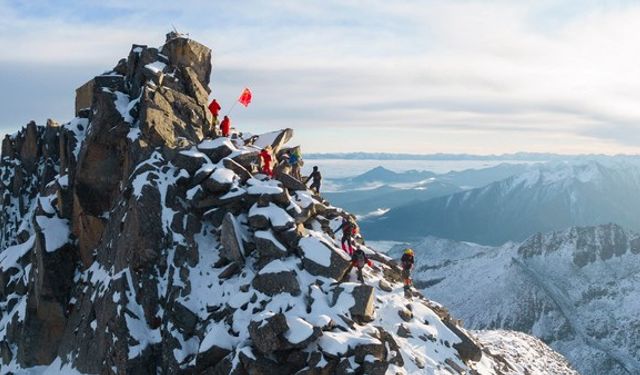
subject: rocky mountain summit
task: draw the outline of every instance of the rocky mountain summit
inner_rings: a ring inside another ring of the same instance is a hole
[[[565,230],[543,234],[539,233],[520,243],[508,243],[499,248],[432,238],[428,238],[414,247],[419,257],[414,281],[428,296],[448,306],[453,314],[463,319],[471,329],[508,329],[535,335],[567,358],[580,373],[586,375],[628,375],[640,373],[640,321],[637,314],[640,291],[638,280],[640,272],[640,236],[615,224],[585,227],[573,227]]]
[[[305,185],[282,171],[275,180],[257,173],[258,151],[269,145],[278,156],[294,134],[291,128],[260,135],[236,132],[230,138],[220,137],[207,106],[211,68],[211,50],[195,41],[171,33],[161,48],[138,45],[111,70],[92,79],[77,90],[75,119],[61,125],[49,120],[45,127],[31,123],[3,140],[0,168],[2,202],[0,244],[0,374],[19,373],[26,369],[54,373],[149,374],[163,373],[202,374],[549,374],[575,374],[560,357],[548,355],[549,349],[533,338],[500,341],[504,334],[486,335],[480,340],[468,332],[439,305],[420,296],[405,298],[398,268],[389,258],[365,247],[375,266],[365,271],[366,284],[350,282],[350,260],[334,240],[343,212],[309,191]]]

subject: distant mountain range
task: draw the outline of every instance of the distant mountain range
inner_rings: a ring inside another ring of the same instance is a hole
[[[613,156],[600,154],[566,155],[550,153],[534,153],[522,152],[506,154],[490,155],[458,154],[441,153],[431,154],[382,153],[362,152],[353,152],[351,153],[311,153],[305,154],[305,159],[335,159],[358,160],[492,160],[549,161],[587,159],[600,159],[602,160],[614,158],[619,159],[623,158],[636,160],[640,160],[640,155],[617,155]]]
[[[640,373],[640,321],[638,314],[638,302],[640,298],[640,236],[617,225],[605,225],[586,227],[573,227],[563,231],[534,235],[522,243],[509,243],[499,247],[491,247],[430,237],[411,245],[416,253],[415,285],[431,298],[448,306],[455,315],[461,317],[472,329],[508,329],[533,334],[567,357],[576,369],[583,375],[628,375]],[[387,253],[395,258],[400,258],[402,248],[398,247]]]
[[[413,170],[399,173],[382,167],[377,167],[357,176],[353,177],[329,180],[334,192],[326,192],[322,195],[333,204],[343,207],[361,216],[374,212],[378,212],[420,201],[424,201],[434,198],[448,195],[468,189],[485,185],[530,170],[531,166],[527,164],[510,164],[504,163],[493,167],[438,174],[428,171],[417,171]]]
[[[577,225],[593,225],[615,222],[632,229],[640,229],[640,169],[635,163],[603,163],[592,161],[576,163],[566,162],[541,165],[521,174],[491,183],[486,186],[420,202],[415,202],[394,208],[382,216],[361,221],[362,231],[372,240],[414,240],[429,235],[490,245],[502,244],[508,241],[521,241],[536,232],[563,229]]]

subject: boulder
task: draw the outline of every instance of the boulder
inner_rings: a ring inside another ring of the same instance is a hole
[[[248,220],[251,228],[257,231],[261,231],[268,230],[270,226],[269,218],[263,213],[253,213],[255,214],[249,216]]]
[[[190,175],[194,175],[207,161],[207,160],[204,154],[193,150],[181,150],[174,153],[172,159],[171,157],[171,162],[178,168],[186,170]]]
[[[241,188],[232,188],[231,190],[222,196],[208,196],[204,197],[200,200],[193,202],[192,206],[199,210],[208,210],[216,208],[223,208],[226,210],[235,214],[239,214],[241,210],[245,205],[244,202],[247,195],[245,190]]]
[[[288,293],[295,296],[299,295],[301,291],[296,272],[278,269],[274,270],[272,269],[275,262],[280,262],[277,260],[266,265],[253,279],[252,286],[259,291],[270,296],[282,293]]]
[[[378,284],[378,287],[382,290],[386,292],[392,292],[393,289],[390,283],[383,278],[381,278]]]
[[[402,320],[406,322],[410,322],[413,318],[413,313],[409,310],[405,308],[401,308],[403,309],[398,310],[398,314]]]
[[[205,154],[210,158],[213,163],[217,163],[231,154],[236,149],[229,139],[225,137],[221,137],[211,140],[206,140],[199,144],[197,147],[199,151]]]
[[[236,219],[231,213],[227,213],[224,217],[221,228],[220,241],[221,243],[220,256],[230,261],[234,261],[243,264],[244,262],[244,255],[243,257],[244,249],[240,234],[239,224]]]
[[[368,285],[359,285],[353,288],[352,295],[355,301],[354,305],[350,310],[351,316],[356,319],[362,321],[372,321],[374,316],[374,306],[375,292],[374,288]]]
[[[410,330],[403,324],[400,324],[397,330],[398,337],[399,336],[403,338],[408,338],[413,337]]]
[[[183,68],[188,67],[192,69],[199,82],[208,93],[211,72],[212,68],[211,63],[211,49],[195,41],[173,33],[169,33],[165,44],[161,49],[161,53],[167,57],[171,65]]]
[[[186,93],[196,99],[196,103],[197,101],[200,105],[207,106],[208,104],[208,98],[210,90],[206,87],[203,84],[200,80],[195,71],[192,67],[183,67],[181,71],[185,88]]]
[[[364,374],[371,375],[385,375],[389,366],[388,362],[381,360],[377,360],[373,362],[366,361],[362,364],[361,369]]]
[[[227,349],[214,345],[212,345],[211,348],[197,354],[196,359],[196,371],[201,372],[206,369],[214,366],[221,362],[231,351]]]
[[[237,274],[239,274],[242,269],[242,267],[239,263],[235,262],[231,262],[218,276],[219,279],[224,280],[228,279],[236,275]]]
[[[260,162],[259,151],[244,153],[239,155],[232,158],[233,162],[234,161],[250,172],[252,172],[256,169]]]
[[[304,183],[297,179],[285,173],[280,173],[282,174],[278,174],[278,180],[281,181],[284,187],[290,190],[295,190],[293,191],[302,190],[307,190],[307,186]]]
[[[295,222],[287,212],[281,208],[269,202],[265,207],[261,207],[260,201],[259,203],[254,204],[249,211],[249,225],[256,230],[263,230],[269,228],[269,226],[278,232],[289,230],[295,226]]]
[[[272,153],[277,154],[281,147],[285,145],[293,136],[293,129],[288,128],[255,136],[253,141],[253,145],[262,149],[268,146],[272,147]]]
[[[399,346],[392,335],[383,328],[379,326],[375,328],[378,330],[378,337],[383,343],[388,352],[386,356],[388,363],[398,365],[396,366],[403,367],[404,365],[404,360],[400,351],[400,347]]]
[[[178,329],[185,333],[189,335],[193,334],[193,333],[198,322],[198,316],[193,312],[189,309],[180,303],[175,302],[170,310],[170,314],[173,322]]]
[[[287,248],[275,238],[274,234],[271,230],[264,231],[255,231],[255,242],[256,248],[261,257],[275,258],[279,258],[286,257],[288,254]]]
[[[377,360],[382,360],[386,358],[387,350],[382,342],[376,343],[363,344],[356,346],[354,350],[355,362],[361,364],[365,362],[365,357],[371,356]]]
[[[193,174],[192,183],[193,186],[198,185],[200,184],[212,174],[215,169],[214,165],[206,164],[208,165],[204,165]]]
[[[241,351],[239,355],[240,361],[244,370],[249,374],[254,375],[263,375],[286,374],[295,374],[299,368],[295,368],[291,363],[279,363],[258,354],[254,353],[250,356]]]
[[[253,342],[253,346],[262,353],[267,354],[283,349],[287,347],[287,343],[282,337],[283,334],[289,330],[285,314],[279,313],[260,321],[252,321],[249,325],[248,329],[250,337]]]
[[[239,177],[241,182],[244,183],[251,178],[252,178],[252,174],[244,167],[232,159],[224,159],[223,162],[224,167],[231,170],[235,172],[238,177]]]
[[[299,240],[305,236],[304,227],[300,225],[296,225],[294,228],[281,232],[277,233],[277,238],[289,249],[294,249],[295,252],[299,245]]]
[[[209,192],[215,194],[223,194],[227,192],[232,186],[236,176],[231,170],[224,168],[216,168],[201,184],[204,189]]]
[[[475,341],[475,340],[452,321],[449,319],[444,319],[443,322],[447,328],[460,338],[461,342],[453,344],[453,347],[457,350],[459,354],[461,359],[466,362],[469,361],[478,362],[482,357],[482,348],[480,344]]]
[[[211,125],[209,119],[210,113],[206,107],[198,104],[195,99],[178,91],[161,86],[155,89],[147,85],[143,89],[142,97],[140,99],[140,112],[139,119],[141,132],[145,140],[152,146],[160,146],[175,147],[180,144],[180,139],[183,138],[193,143],[199,143],[204,136],[209,133]]]
[[[303,267],[311,274],[315,276],[321,276],[341,281],[351,266],[351,260],[345,252],[334,247],[328,244],[324,241],[316,237],[308,237],[300,238],[298,246],[302,251],[303,257]]]

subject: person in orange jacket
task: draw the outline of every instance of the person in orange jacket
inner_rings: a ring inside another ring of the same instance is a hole
[[[271,168],[272,157],[269,152],[270,148],[268,145],[267,147],[263,149],[260,153],[260,155],[262,163],[262,173],[270,177],[273,177],[273,172]]]
[[[212,114],[214,118],[218,119],[217,118],[221,107],[217,101],[216,99],[213,99],[211,103],[209,104],[208,108]]]
[[[220,122],[220,127],[222,134],[222,136],[227,137],[229,137],[230,133],[231,123],[229,117],[225,115],[221,123]]]

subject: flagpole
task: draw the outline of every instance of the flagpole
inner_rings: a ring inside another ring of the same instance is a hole
[[[235,107],[238,101],[236,100],[232,106],[229,110],[226,115],[229,116],[227,115],[231,115],[230,114]]]

